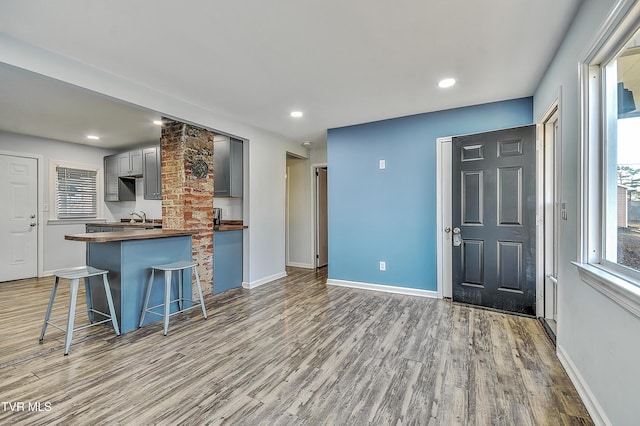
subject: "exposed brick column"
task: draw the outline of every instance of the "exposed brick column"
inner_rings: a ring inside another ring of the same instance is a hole
[[[200,231],[193,236],[192,253],[193,258],[198,264],[198,271],[203,288],[203,292],[207,295],[212,294],[213,276],[213,194],[214,188],[213,133],[197,127],[168,119],[163,119],[164,124],[162,129],[161,144],[162,172],[162,216],[164,229],[187,229]],[[209,167],[206,176],[201,178],[194,176],[192,166],[196,161],[202,161]],[[198,289],[193,286],[194,297]]]

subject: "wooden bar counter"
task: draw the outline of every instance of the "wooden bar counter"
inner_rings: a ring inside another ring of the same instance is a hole
[[[123,333],[137,329],[144,298],[144,291],[150,275],[150,266],[192,259],[192,235],[198,231],[154,230],[133,230],[114,232],[99,232],[65,235],[66,240],[86,242],[86,265],[107,270],[115,308],[120,327]],[[106,297],[99,281],[91,279],[90,284],[92,301],[95,308],[104,311],[107,307]],[[163,300],[163,274],[156,274],[149,306],[159,305]],[[183,294],[191,295],[191,275],[185,270],[183,277]],[[144,325],[160,320],[160,316],[146,315]],[[171,313],[179,310],[176,302],[171,307]]]

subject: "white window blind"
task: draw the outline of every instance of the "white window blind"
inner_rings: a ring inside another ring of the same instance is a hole
[[[57,166],[56,169],[56,211],[58,220],[59,219],[97,218],[97,172],[94,170],[89,170]]]

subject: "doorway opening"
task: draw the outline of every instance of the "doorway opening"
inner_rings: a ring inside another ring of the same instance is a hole
[[[312,165],[314,178],[315,206],[314,212],[315,224],[314,228],[315,232],[315,252],[316,268],[326,267],[328,264],[328,186],[327,182],[328,176],[327,168],[326,164]]]
[[[313,255],[314,251],[310,242],[313,240],[313,218],[312,211],[313,201],[310,194],[311,179],[309,175],[309,159],[292,153],[287,153],[286,160],[286,182],[285,231],[285,266],[309,269],[315,269],[315,263]]]

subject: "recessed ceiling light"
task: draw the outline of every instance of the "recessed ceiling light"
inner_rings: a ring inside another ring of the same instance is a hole
[[[438,84],[440,88],[447,88],[453,86],[456,82],[456,80],[452,78],[447,78],[442,80],[438,83]]]
[[[290,113],[290,116],[295,118],[299,118],[303,116],[303,113],[300,111],[294,111]]]
[[[99,136],[93,135],[87,135],[87,139],[94,140],[99,140],[100,138]]]
[[[153,124],[161,126],[163,124],[162,120],[155,120],[154,119]]]

